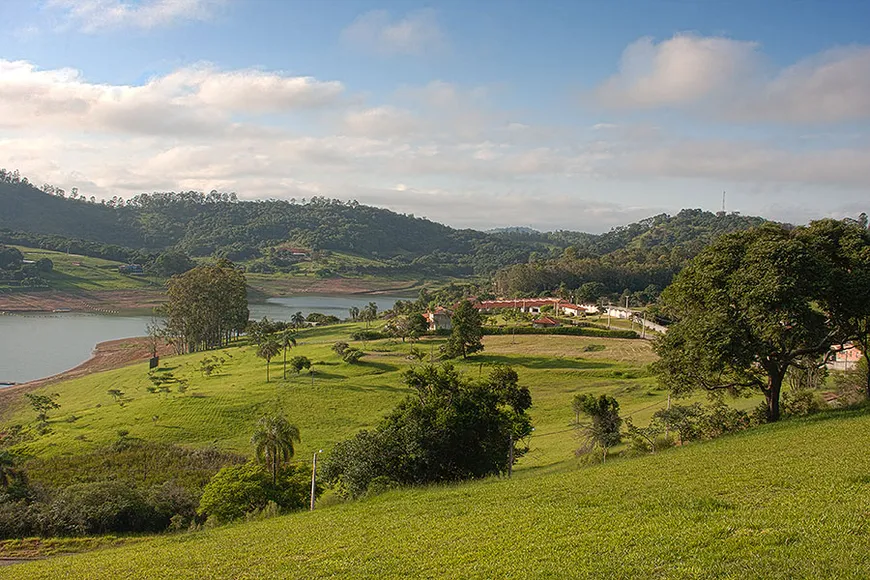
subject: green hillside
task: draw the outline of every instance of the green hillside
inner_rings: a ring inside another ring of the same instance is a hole
[[[46,258],[53,262],[53,270],[41,274],[51,289],[71,292],[80,291],[93,291],[131,289],[162,289],[164,280],[149,276],[133,276],[121,274],[118,269],[122,262],[22,246],[13,246],[22,252],[25,259],[35,261]],[[0,289],[4,288],[0,283]]]
[[[662,214],[600,234],[560,231],[544,233],[512,228],[487,233],[473,230],[459,230],[424,219],[358,203],[318,197],[296,201],[238,201],[234,194],[187,192],[139,194],[127,200],[115,198],[101,203],[77,194],[75,199],[50,185],[39,189],[22,179],[0,171],[0,242],[61,249],[103,257],[149,263],[157,253],[170,248],[198,257],[220,256],[248,264],[249,270],[264,273],[306,274],[311,264],[324,275],[354,276],[455,277],[490,275],[500,270],[499,287],[504,294],[551,292],[563,282],[573,289],[592,279],[604,283],[609,292],[639,291],[654,283],[661,289],[688,260],[720,233],[747,228],[765,221],[760,218],[685,209],[675,216]],[[313,262],[299,262],[281,253],[286,245],[308,251]],[[570,248],[568,264],[561,261],[565,250]],[[516,270],[501,270],[517,264]]]
[[[280,407],[298,426],[303,434],[297,457],[306,457],[312,450],[327,448],[365,427],[372,426],[410,391],[404,387],[399,374],[413,363],[406,357],[412,345],[385,340],[352,343],[368,353],[358,365],[343,364],[330,347],[363,326],[356,324],[345,324],[304,331],[289,356],[304,355],[313,362],[314,374],[290,375],[287,381],[281,381],[281,354],[271,362],[273,381],[266,383],[265,361],[255,356],[255,346],[164,359],[162,367],[190,382],[186,392],[152,393],[145,363],[40,388],[36,393],[60,393],[61,408],[50,416],[52,432],[19,445],[17,450],[36,457],[69,456],[99,448],[114,441],[120,428],[143,440],[199,446],[214,444],[222,449],[250,454],[249,435],[258,416]],[[618,397],[625,415],[632,414],[642,424],[668,399],[665,391],[657,387],[644,366],[653,358],[648,342],[637,340],[532,335],[485,337],[486,351],[465,361],[455,361],[460,371],[475,377],[493,364],[510,364],[517,370],[521,383],[530,387],[534,401],[531,411],[536,429],[530,454],[521,461],[521,467],[557,463],[572,457],[576,443],[572,429],[571,399],[576,392],[607,393]],[[31,424],[36,414],[20,399],[0,414],[0,424]],[[205,378],[198,369],[200,360],[215,353],[226,360],[217,374]],[[429,338],[418,343],[422,351],[437,353],[442,340]],[[125,392],[123,407],[107,391],[118,388]]]
[[[161,537],[129,546],[0,569],[0,578],[353,578],[867,578],[870,573],[868,518],[870,504],[870,462],[864,444],[870,437],[870,416],[863,412],[824,415],[765,426],[748,432],[632,460],[615,461],[602,466],[579,469],[570,465],[549,474],[530,469],[511,480],[492,479],[460,485],[393,491],[368,500],[200,532]]]

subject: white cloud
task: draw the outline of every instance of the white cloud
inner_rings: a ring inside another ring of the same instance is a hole
[[[41,70],[29,62],[0,60],[0,158],[38,183],[49,182],[65,188],[78,187],[84,195],[129,197],[144,191],[180,189],[231,190],[246,198],[329,196],[372,203],[463,226],[531,225],[545,230],[560,227],[599,231],[665,210],[695,205],[694,192],[728,182],[757,195],[755,214],[783,190],[825,190],[806,204],[817,211],[828,210],[827,199],[858,203],[870,185],[870,144],[858,126],[845,141],[841,131],[825,131],[825,139],[800,140],[792,151],[771,137],[757,141],[716,139],[715,134],[688,139],[668,133],[667,128],[618,118],[584,119],[582,123],[547,126],[528,122],[524,115],[500,110],[485,91],[436,81],[421,88],[404,88],[386,102],[370,103],[347,93],[343,84],[253,69],[226,71],[205,65],[182,68],[133,86],[91,83],[76,69]]]
[[[225,72],[208,67],[187,68],[153,79],[142,85],[110,85],[89,83],[74,69],[39,70],[29,62],[0,60],[0,126],[8,128],[30,128],[43,126],[55,129],[99,132],[168,135],[191,135],[227,132],[233,129],[233,116],[239,114],[286,113],[337,103],[345,89],[340,82],[322,82],[309,77],[296,77],[250,69]]]
[[[49,0],[47,6],[52,9],[57,9],[62,13],[67,25],[75,27],[86,33],[92,33],[109,29],[126,28],[151,29],[166,26],[185,21],[200,21],[212,18],[217,7],[223,4],[225,0],[144,0],[137,2],[126,0]]]
[[[799,62],[779,72],[776,76],[744,96],[737,95],[726,110],[726,117],[742,121],[774,121],[784,123],[809,124],[827,124],[862,119],[870,119],[870,47],[856,47],[831,50]]]
[[[623,53],[619,73],[610,78],[597,89],[597,96],[600,102],[614,108],[646,108],[676,106],[694,102],[714,95],[717,91],[728,90],[734,79],[751,74],[754,67],[756,44],[716,37],[708,38],[686,35],[679,35],[657,44],[650,38],[643,38],[628,46]]]
[[[792,151],[776,147],[769,144],[740,141],[706,140],[688,140],[677,143],[653,146],[628,153],[614,164],[615,170],[624,174],[673,178],[697,178],[761,184],[796,184],[865,189],[870,187],[870,148],[841,148],[821,150]]]
[[[438,22],[436,13],[429,8],[409,13],[400,19],[393,19],[387,11],[377,10],[363,14],[341,32],[343,40],[355,46],[378,53],[387,55],[400,54],[418,55],[428,51],[443,49],[446,45],[446,40]]]
[[[345,115],[343,121],[343,129],[353,135],[360,135],[372,137],[385,137],[408,136],[419,132],[425,128],[425,124],[409,111],[390,106],[380,106],[372,108],[348,111]]]
[[[870,46],[835,49],[807,58],[781,70],[768,66],[756,43],[717,37],[700,37],[692,35],[679,35],[656,44],[650,37],[641,39],[628,46],[622,56],[619,72],[602,83],[593,93],[603,107],[622,109],[681,108],[728,121],[809,124],[823,124],[870,118]]]

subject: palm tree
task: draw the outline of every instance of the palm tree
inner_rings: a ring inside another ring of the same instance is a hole
[[[281,463],[289,461],[295,453],[294,442],[301,442],[299,428],[289,422],[283,415],[262,416],[259,420],[251,440],[254,446],[258,461],[267,465],[272,474],[272,484],[276,483],[278,469]]]
[[[286,381],[287,355],[287,351],[288,349],[297,345],[296,340],[292,333],[288,330],[284,330],[280,335],[280,343],[283,349],[283,377]]]
[[[305,318],[301,312],[301,311],[294,314],[291,318],[291,323],[295,326],[293,327],[299,328],[303,326],[305,322]]]
[[[281,350],[281,346],[277,340],[273,336],[269,336],[265,341],[260,344],[257,350],[257,356],[264,358],[267,362],[267,382],[269,382],[270,375],[269,374],[269,365],[272,358]]]
[[[358,307],[354,306],[350,308],[349,309],[349,313],[352,320],[355,321],[357,320],[360,314],[360,310]]]

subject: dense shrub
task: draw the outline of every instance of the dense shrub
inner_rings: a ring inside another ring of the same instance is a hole
[[[270,502],[274,502],[281,510],[292,510],[304,507],[309,499],[310,491],[306,474],[290,466],[279,471],[276,483],[272,483],[270,474],[261,466],[250,462],[245,464],[227,467],[218,472],[206,486],[202,496],[198,510],[199,514],[215,518],[224,522],[236,519],[265,508]]]
[[[350,336],[351,339],[357,341],[362,341],[384,339],[389,338],[388,334],[382,332],[371,330],[360,330],[353,332]]]
[[[527,388],[519,386],[516,373],[510,368],[497,367],[486,379],[475,382],[464,379],[449,365],[438,367],[427,365],[406,371],[404,382],[418,393],[404,400],[374,429],[362,431],[355,436],[336,445],[324,462],[323,477],[336,486],[340,494],[350,497],[359,497],[396,484],[408,485],[478,478],[507,471],[510,444],[515,446],[514,458],[521,456],[525,449],[516,447],[516,443],[531,432],[530,420],[526,412],[532,402]]]
[[[74,484],[62,489],[50,503],[46,512],[47,520],[43,524],[55,535],[103,534],[111,532],[157,531],[159,527],[153,508],[149,506],[143,494],[136,489],[119,482],[98,482],[96,483]]]

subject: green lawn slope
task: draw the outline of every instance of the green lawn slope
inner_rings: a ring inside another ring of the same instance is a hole
[[[854,412],[787,421],[709,442],[590,468],[565,467],[549,474],[530,469],[509,480],[495,478],[459,485],[395,491],[364,501],[205,531],[160,537],[131,546],[0,568],[0,578],[172,578],[647,578],[867,578],[870,574],[870,461],[865,446],[870,437],[870,415]]]
[[[375,423],[409,393],[401,379],[401,372],[414,363],[406,357],[412,345],[388,340],[361,342],[349,341],[350,333],[364,327],[360,324],[345,324],[304,331],[288,356],[304,355],[314,362],[314,376],[304,372],[282,381],[280,353],[271,363],[272,382],[266,382],[265,361],[255,356],[255,347],[232,348],[221,351],[165,358],[160,366],[190,382],[185,392],[151,393],[146,364],[140,364],[43,387],[35,392],[45,394],[58,393],[60,409],[49,414],[52,432],[19,445],[16,450],[33,457],[71,456],[96,449],[117,440],[119,429],[144,440],[198,446],[214,445],[225,450],[250,454],[250,434],[259,415],[279,409],[298,425],[303,437],[296,457],[309,458],[314,449],[328,449],[335,443]],[[572,430],[571,398],[578,392],[607,393],[619,398],[624,416],[632,414],[638,424],[644,424],[655,410],[666,404],[667,395],[648,374],[646,364],[654,358],[646,341],[562,336],[486,336],[484,353],[455,362],[459,370],[472,378],[484,374],[494,364],[511,364],[533,394],[532,415],[535,427],[529,454],[521,460],[520,467],[549,465],[571,459],[578,443]],[[21,397],[0,414],[0,425],[33,425],[36,414]],[[358,365],[345,364],[330,348],[338,340],[348,341],[368,352]],[[199,370],[199,361],[214,354],[226,359],[218,374],[204,378]],[[426,339],[417,344],[426,353],[437,353],[442,339]],[[122,406],[107,391],[120,388],[126,400]]]
[[[132,276],[121,274],[118,270],[119,262],[97,258],[21,246],[13,246],[20,250],[26,260],[36,261],[43,258],[49,258],[53,263],[53,272],[39,274],[47,280],[51,289],[67,292],[139,289],[153,289],[162,290],[164,280],[148,276]],[[29,288],[21,288],[26,291],[33,291]]]

